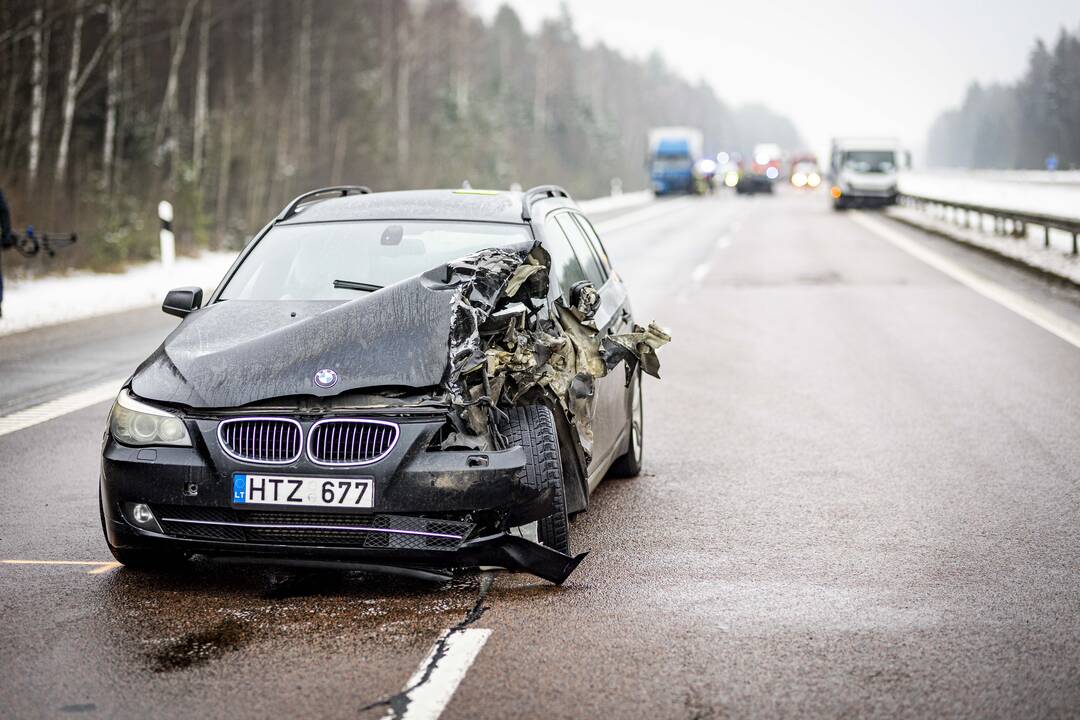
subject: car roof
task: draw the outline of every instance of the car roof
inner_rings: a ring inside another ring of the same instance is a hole
[[[523,192],[462,189],[431,189],[357,194],[313,201],[300,206],[296,213],[279,224],[292,224],[356,220],[428,220],[497,222],[525,224],[522,214]],[[551,207],[577,207],[569,198],[545,198],[532,202],[533,208],[545,203]],[[541,214],[534,211],[533,217]]]

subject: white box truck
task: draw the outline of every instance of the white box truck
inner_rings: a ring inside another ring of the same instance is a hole
[[[882,138],[835,138],[832,143],[830,166],[830,194],[835,210],[850,207],[879,207],[896,204],[899,172],[910,167],[910,156],[896,139]]]

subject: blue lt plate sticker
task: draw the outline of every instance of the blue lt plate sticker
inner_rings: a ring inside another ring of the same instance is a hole
[[[247,476],[244,474],[236,474],[234,477],[233,502],[238,503],[246,503],[246,482]]]

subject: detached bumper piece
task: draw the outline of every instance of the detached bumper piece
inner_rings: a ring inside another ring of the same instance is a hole
[[[215,545],[213,553],[230,554],[226,544],[256,545],[279,550],[289,547],[338,548],[357,551],[370,565],[402,568],[495,566],[529,573],[556,584],[562,584],[589,553],[570,556],[515,535],[499,533],[466,540],[476,527],[470,522],[399,515],[344,516],[339,514],[266,511],[238,511],[222,508],[205,508],[160,504],[152,507],[166,537]]]
[[[584,559],[588,554],[588,550],[575,556],[570,556],[518,536],[504,533],[499,533],[470,541],[464,545],[458,555],[472,559],[469,565],[492,565],[514,570],[527,572],[560,586]]]

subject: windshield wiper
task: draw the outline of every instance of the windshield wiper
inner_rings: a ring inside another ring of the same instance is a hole
[[[360,291],[373,292],[382,289],[383,286],[362,282],[338,279],[333,281],[333,288],[338,289],[358,290]]]

